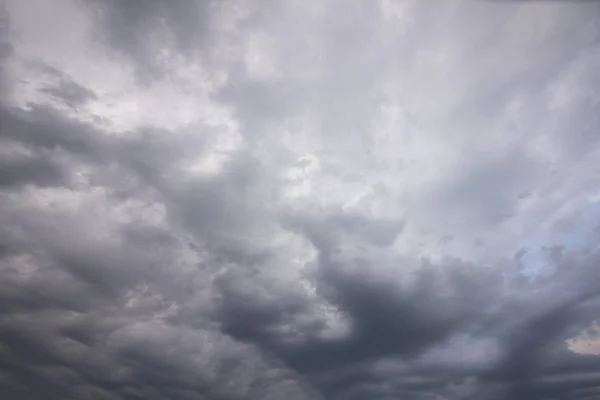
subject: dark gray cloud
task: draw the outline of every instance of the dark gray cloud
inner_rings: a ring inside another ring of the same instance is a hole
[[[0,186],[13,186],[31,183],[41,185],[52,185],[64,182],[64,173],[59,165],[57,165],[50,160],[37,156],[28,156],[16,157],[6,156],[0,164]]]
[[[91,92],[71,81],[64,81],[55,87],[50,87],[43,90],[46,93],[63,101],[71,107],[75,107],[79,104],[84,103],[90,99],[94,99],[95,95]]]
[[[565,2],[496,5],[491,2],[449,1],[434,7],[421,1],[340,2],[266,2],[66,1],[54,6],[33,0],[4,2],[0,28],[0,156],[0,396],[9,399],[389,399],[592,399],[600,396],[600,290],[598,142],[596,138],[600,61],[598,7]]]

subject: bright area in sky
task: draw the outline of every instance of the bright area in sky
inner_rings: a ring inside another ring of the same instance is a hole
[[[10,399],[128,400],[133,399],[489,399],[600,398],[600,10],[594,1],[384,0],[169,1],[165,0],[3,0],[0,9],[0,397]]]

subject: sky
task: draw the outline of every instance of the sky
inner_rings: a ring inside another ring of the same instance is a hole
[[[571,400],[600,398],[600,1],[442,0],[200,0],[0,0],[0,398],[10,400],[389,400]]]

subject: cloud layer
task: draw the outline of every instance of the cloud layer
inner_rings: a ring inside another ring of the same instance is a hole
[[[597,171],[600,164],[600,5],[593,2],[397,1],[218,1],[4,0],[0,17],[0,397],[8,399],[130,400],[137,399],[412,399],[419,400],[600,399],[600,178]]]

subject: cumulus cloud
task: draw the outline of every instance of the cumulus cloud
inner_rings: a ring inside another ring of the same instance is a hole
[[[436,4],[415,0],[347,1],[208,1],[4,0],[0,18],[0,396],[9,399],[390,399],[579,399],[600,397],[598,326],[600,319],[600,193],[599,166],[600,8],[595,2],[450,0]]]

